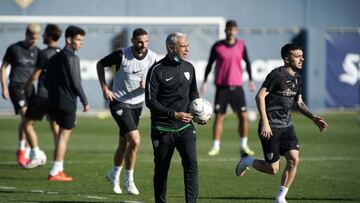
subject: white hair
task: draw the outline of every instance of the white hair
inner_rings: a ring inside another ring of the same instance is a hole
[[[172,45],[175,46],[176,42],[176,39],[179,38],[184,38],[187,36],[184,34],[179,32],[176,32],[168,34],[167,38],[166,39],[166,47],[168,50],[168,47]]]

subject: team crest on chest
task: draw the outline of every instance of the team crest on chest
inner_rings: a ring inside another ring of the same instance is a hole
[[[184,72],[185,77],[188,81],[190,78],[190,73],[188,72]]]

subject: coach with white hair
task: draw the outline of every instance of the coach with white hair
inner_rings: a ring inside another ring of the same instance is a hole
[[[151,135],[155,165],[153,181],[154,185],[155,202],[160,203],[166,202],[167,178],[172,156],[176,147],[181,157],[184,170],[185,198],[186,202],[196,202],[198,191],[198,172],[196,152],[196,133],[192,121],[192,116],[189,112],[189,106],[191,101],[199,97],[196,83],[195,70],[193,65],[186,61],[189,50],[186,35],[179,33],[170,33],[166,39],[166,43],[167,55],[149,69],[146,80],[145,102],[151,113]]]

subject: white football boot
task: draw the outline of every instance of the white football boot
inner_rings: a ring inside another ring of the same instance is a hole
[[[132,181],[125,181],[125,183],[124,184],[126,189],[129,194],[134,195],[139,195],[139,192],[134,182]]]
[[[122,192],[121,187],[120,189],[119,182],[120,182],[119,178],[114,177],[114,175],[110,172],[112,171],[109,171],[106,176],[106,179],[111,183],[113,192],[117,194],[121,194]]]

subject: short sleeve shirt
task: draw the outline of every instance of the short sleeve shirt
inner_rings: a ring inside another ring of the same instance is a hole
[[[21,41],[14,44],[10,45],[7,49],[5,54],[3,60],[4,61],[8,62],[11,66],[10,74],[9,79],[11,82],[24,83],[26,82],[31,75],[36,66],[38,55],[40,51],[40,49],[36,46],[32,48],[27,48],[24,41]]]
[[[267,76],[265,80],[262,85],[269,93],[265,99],[267,116],[269,121],[270,126],[276,128],[283,128],[288,127],[292,125],[291,116],[291,109],[294,103],[298,99],[301,94],[302,84],[302,79],[301,74],[297,73],[293,76],[289,74],[285,67],[280,67],[271,71]]]

